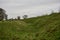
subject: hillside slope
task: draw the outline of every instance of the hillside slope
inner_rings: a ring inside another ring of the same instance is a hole
[[[54,14],[42,16],[33,18],[25,19],[17,21],[0,21],[0,40],[60,40],[60,13],[54,13]]]

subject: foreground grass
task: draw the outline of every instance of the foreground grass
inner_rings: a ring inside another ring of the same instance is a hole
[[[38,17],[26,19],[19,21],[0,21],[0,40],[60,40],[60,13],[57,13],[49,15]]]

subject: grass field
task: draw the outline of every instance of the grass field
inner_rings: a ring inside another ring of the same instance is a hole
[[[0,40],[60,40],[60,13],[53,13],[53,14],[41,16],[32,18],[25,19],[21,20],[13,21],[0,21]]]

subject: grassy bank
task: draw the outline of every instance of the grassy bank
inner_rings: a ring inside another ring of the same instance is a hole
[[[37,17],[31,18],[21,20],[17,21],[19,20],[15,21],[0,21],[0,40],[60,40],[60,13],[53,13],[55,14],[46,15]]]

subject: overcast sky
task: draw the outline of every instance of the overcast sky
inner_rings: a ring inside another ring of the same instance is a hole
[[[49,13],[53,10],[55,11],[55,12],[59,10],[60,4],[60,0],[0,0],[0,8],[2,8],[6,10],[6,14],[8,14],[8,17],[11,18],[13,17],[14,18],[18,16],[22,16],[21,17],[26,14],[27,15],[30,17],[32,17],[42,15]]]

